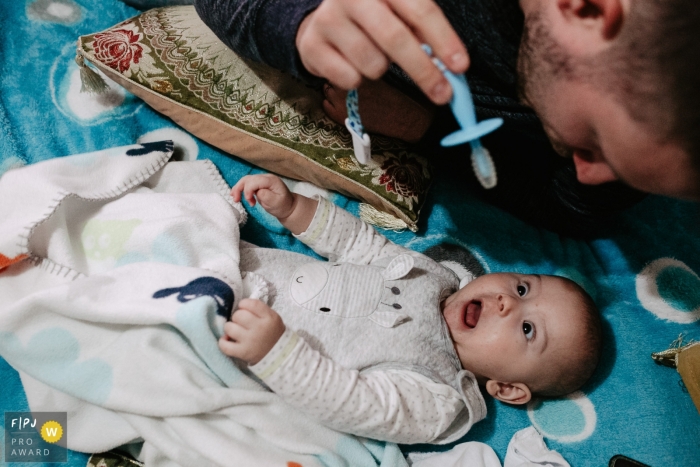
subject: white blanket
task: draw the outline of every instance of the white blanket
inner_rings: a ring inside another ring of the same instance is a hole
[[[172,143],[163,141],[50,160],[6,173],[0,181],[0,265],[9,265],[0,271],[0,355],[19,371],[32,411],[68,411],[68,447],[83,452],[102,452],[126,443],[144,441],[139,458],[150,466],[269,465],[374,465],[399,466],[407,464],[395,445],[359,439],[332,431],[291,408],[221,354],[216,344],[225,315],[244,295],[251,294],[239,273],[239,224],[245,220],[245,211],[228,197],[228,187],[210,161],[170,162]]]

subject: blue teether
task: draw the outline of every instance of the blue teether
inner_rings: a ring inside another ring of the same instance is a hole
[[[489,189],[494,187],[497,182],[496,170],[492,159],[487,149],[481,145],[480,138],[500,127],[504,123],[501,118],[490,119],[477,123],[472,97],[465,76],[461,75],[457,76],[448,70],[438,58],[434,57],[431,59],[452,86],[453,94],[450,105],[452,111],[461,128],[440,140],[442,146],[452,146],[469,142],[472,150],[471,158],[473,168],[477,178],[484,188]],[[422,47],[427,54],[432,56],[432,49],[425,43]]]
[[[476,176],[483,187],[487,189],[493,188],[497,183],[496,169],[488,150],[481,145],[480,138],[500,127],[503,123],[503,119],[499,118],[490,119],[477,123],[472,96],[468,84],[464,75],[456,75],[449,71],[439,59],[432,56],[432,50],[427,44],[423,44],[421,48],[431,57],[433,62],[443,74],[452,87],[453,95],[449,105],[461,129],[441,139],[441,146],[453,146],[469,142],[472,150],[471,154],[472,166]],[[348,117],[344,122],[352,136],[355,155],[360,163],[365,163],[369,162],[371,152],[369,136],[364,132],[359,113],[357,89],[348,91],[346,102]]]

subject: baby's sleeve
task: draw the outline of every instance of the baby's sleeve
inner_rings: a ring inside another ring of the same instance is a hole
[[[282,337],[268,354],[250,369],[284,400],[327,426],[339,431],[375,439],[405,444],[447,442],[441,436],[450,430],[454,421],[466,410],[464,401],[456,390],[448,385],[437,383],[418,373],[406,370],[377,370],[362,373],[345,368],[311,348],[304,340],[288,328]]]
[[[325,257],[332,261],[348,262],[358,264],[369,264],[378,259],[388,256],[396,256],[401,254],[418,255],[417,253],[395,244],[379,233],[370,225],[329,201],[321,197],[317,197],[319,203],[315,214],[306,231],[295,237],[309,246],[320,255]]]

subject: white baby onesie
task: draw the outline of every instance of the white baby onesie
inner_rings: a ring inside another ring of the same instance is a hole
[[[241,242],[241,269],[264,277],[270,283],[268,304],[281,315],[287,327],[283,336],[263,359],[249,368],[286,401],[337,430],[367,437],[401,443],[448,443],[458,439],[487,414],[485,404],[473,374],[462,369],[441,312],[440,302],[457,289],[459,281],[453,272],[425,256],[394,244],[365,223],[322,198],[310,226],[298,238],[330,261],[324,262],[293,252],[260,248]]]

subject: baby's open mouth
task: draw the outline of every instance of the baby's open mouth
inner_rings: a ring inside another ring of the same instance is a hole
[[[474,328],[477,324],[479,320],[481,312],[481,302],[477,300],[472,300],[467,306],[465,316],[465,324],[470,328]]]

